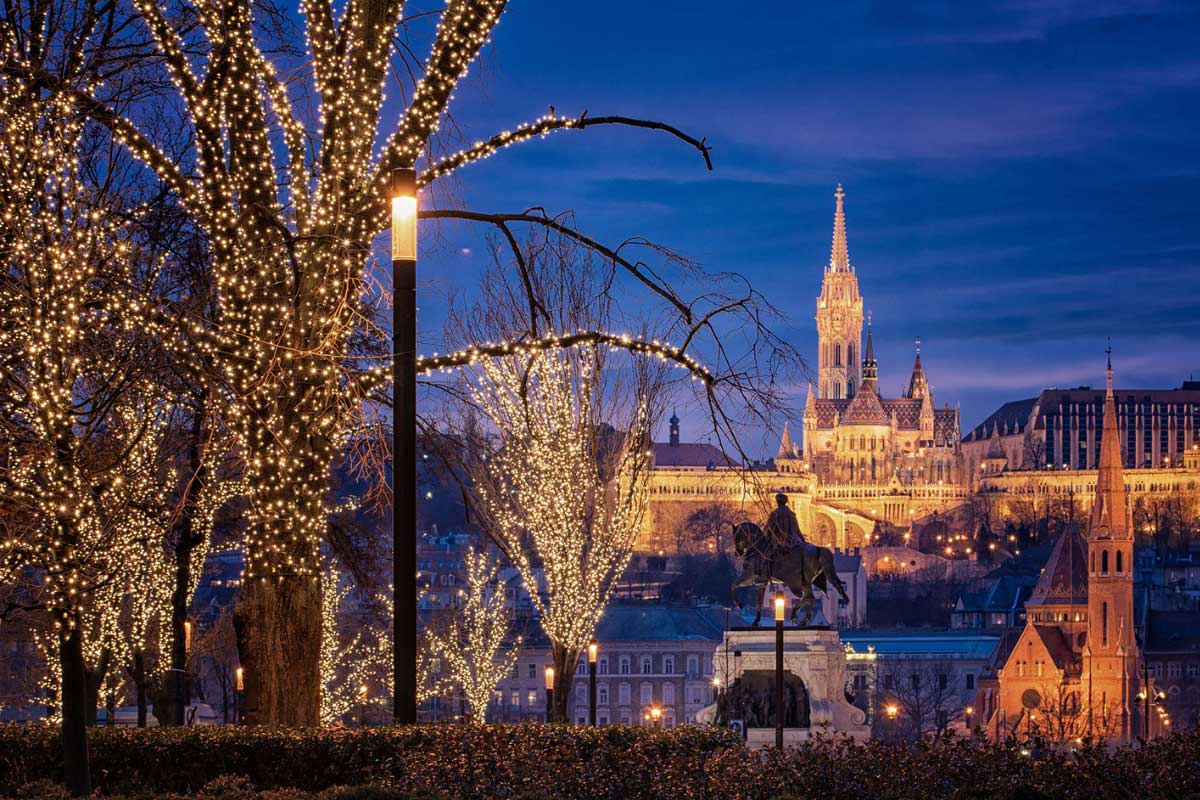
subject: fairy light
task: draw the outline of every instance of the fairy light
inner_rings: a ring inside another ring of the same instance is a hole
[[[668,343],[620,334],[586,331],[567,334],[549,334],[541,338],[475,346],[449,354],[417,357],[417,373],[423,374],[479,364],[482,360],[507,355],[529,355],[554,349],[606,346],[611,350],[621,350],[654,356],[663,361],[671,361],[689,372],[707,385],[711,385],[717,380],[713,374],[683,350]]]
[[[559,656],[572,664],[588,643],[615,583],[626,567],[647,505],[649,420],[645,401],[636,400],[618,453],[607,450],[611,442],[597,439],[594,415],[600,357],[596,347],[569,350],[553,349],[531,355],[480,360],[472,375],[472,399],[499,435],[494,452],[479,465],[478,487],[483,518],[518,570],[542,627]]]
[[[457,684],[467,701],[470,712],[469,719],[473,724],[485,723],[487,710],[496,687],[516,662],[521,641],[519,637],[509,646],[511,615],[502,590],[497,584],[498,565],[485,552],[469,549],[464,556],[464,587],[459,593],[461,605],[445,630],[436,630],[430,634],[430,647],[447,665],[450,680]]]

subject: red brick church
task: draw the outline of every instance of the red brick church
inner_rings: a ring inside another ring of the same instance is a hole
[[[1110,356],[1095,497],[1085,538],[1071,526],[1060,536],[1026,607],[1026,624],[999,668],[992,686],[981,685],[981,710],[989,733],[999,737],[1035,733],[1059,742],[1090,736],[1125,742],[1140,734],[1136,723],[1139,654],[1134,632],[1133,578],[1134,531],[1126,496],[1114,398]]]

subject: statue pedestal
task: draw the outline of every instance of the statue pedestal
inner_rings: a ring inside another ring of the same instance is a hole
[[[799,743],[818,736],[848,735],[860,741],[870,736],[865,712],[847,702],[845,652],[837,631],[824,626],[806,628],[784,627],[785,726],[784,745]],[[722,689],[723,698],[713,709],[712,717],[742,728],[751,748],[775,744],[775,683],[776,633],[773,623],[769,626],[734,628],[726,632],[714,658],[714,674]]]

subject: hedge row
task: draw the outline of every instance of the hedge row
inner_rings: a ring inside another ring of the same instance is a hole
[[[340,785],[345,798],[474,800],[478,798],[562,798],[566,800],[764,800],[818,797],[830,800],[868,798],[1022,798],[1200,798],[1200,732],[1191,731],[1156,740],[1145,747],[1053,749],[952,737],[911,744],[879,742],[821,741],[783,751],[749,751],[723,730],[689,727],[660,731],[619,726],[592,728],[534,725],[475,727],[458,726],[308,730],[244,728],[93,730],[90,739],[94,779],[102,794],[137,796],[188,795],[244,775],[237,792],[202,796],[233,800],[323,800]],[[0,793],[29,797],[31,783],[61,778],[61,760],[57,732],[42,726],[0,726]]]

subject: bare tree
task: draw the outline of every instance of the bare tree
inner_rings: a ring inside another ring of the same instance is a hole
[[[954,684],[954,672],[948,664],[936,663],[928,666],[879,667],[878,673],[885,686],[876,693],[877,710],[875,716],[877,724],[886,726],[885,734],[919,740],[926,734],[943,732],[962,717],[964,710],[961,697]],[[896,708],[894,719],[888,712],[888,705]]]

